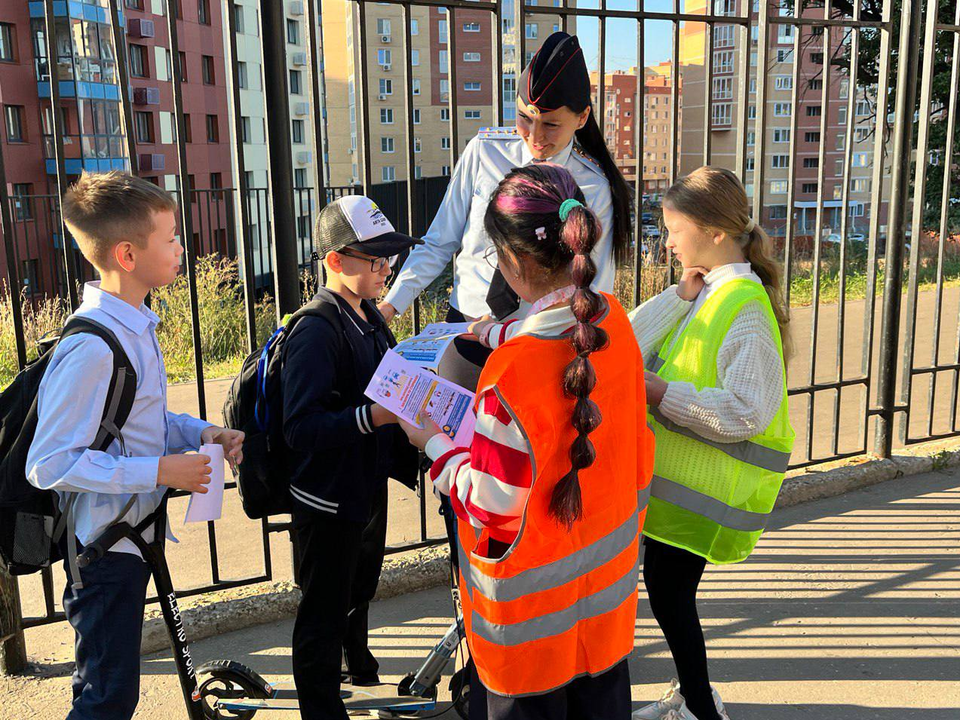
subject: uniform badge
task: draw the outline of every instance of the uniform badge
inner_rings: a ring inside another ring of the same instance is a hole
[[[540,109],[535,105],[531,105],[533,104],[527,106],[526,110],[529,115],[535,117],[540,115],[541,113]]]

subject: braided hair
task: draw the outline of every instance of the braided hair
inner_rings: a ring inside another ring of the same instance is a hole
[[[515,257],[525,256],[542,269],[548,279],[568,273],[576,288],[570,306],[578,323],[569,337],[576,357],[564,369],[562,386],[566,395],[575,399],[572,423],[577,433],[569,452],[571,467],[554,488],[549,507],[550,515],[569,528],[583,515],[579,471],[592,466],[597,452],[589,436],[600,424],[602,417],[598,405],[589,397],[596,384],[596,373],[589,359],[590,353],[603,349],[608,343],[608,334],[593,322],[603,308],[603,300],[590,286],[596,275],[596,267],[590,254],[601,235],[601,225],[595,214],[584,205],[584,195],[569,172],[557,165],[541,163],[514,170],[501,181],[494,192],[484,218],[485,230],[498,249],[508,249]]]

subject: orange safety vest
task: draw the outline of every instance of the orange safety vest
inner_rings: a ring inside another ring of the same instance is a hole
[[[602,424],[589,436],[596,449],[595,464],[579,473],[584,516],[569,531],[548,513],[553,488],[570,469],[569,451],[576,434],[572,424],[574,401],[562,391],[562,372],[575,355],[568,337],[517,336],[493,351],[478,382],[481,390],[492,388],[524,431],[532,449],[532,483],[517,539],[501,559],[489,559],[474,552],[487,544],[487,531],[481,532],[462,519],[458,522],[461,598],[468,645],[482,683],[491,691],[506,696],[542,694],[560,687],[581,675],[597,675],[615,666],[633,650],[637,599],[639,545],[653,463],[653,434],[647,425],[642,359],[627,316],[615,297],[604,294],[607,307],[598,322],[609,333],[609,346],[589,356],[598,380],[590,396],[602,412]]]

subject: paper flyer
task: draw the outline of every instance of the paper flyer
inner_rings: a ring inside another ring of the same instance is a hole
[[[449,346],[457,336],[468,333],[469,323],[433,323],[426,326],[420,333],[398,344],[394,349],[396,353],[405,359],[421,367],[435,371],[439,369],[440,361]]]
[[[191,493],[184,521],[186,523],[217,520],[221,517],[225,479],[223,446],[217,444],[203,444],[199,450],[199,454],[210,456],[211,475],[209,483],[206,487],[208,492],[204,494]]]
[[[442,378],[390,350],[386,353],[365,391],[366,396],[411,424],[422,427],[415,418],[423,411],[430,416],[458,446],[468,446],[472,439],[476,418],[473,410],[474,394],[461,387]]]

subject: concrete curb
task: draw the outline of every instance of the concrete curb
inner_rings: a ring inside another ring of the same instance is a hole
[[[781,508],[832,497],[897,478],[939,470],[960,465],[960,440],[921,444],[889,459],[864,456],[789,472],[775,506]],[[295,616],[301,594],[291,581],[273,581],[182,599],[180,605],[186,631],[190,640],[199,640],[258,625],[284,620]],[[388,557],[385,562],[376,599],[383,599],[444,585],[449,579],[448,552],[446,546],[437,546]],[[148,609],[144,625],[141,652],[147,654],[168,648],[170,641],[158,607]]]

